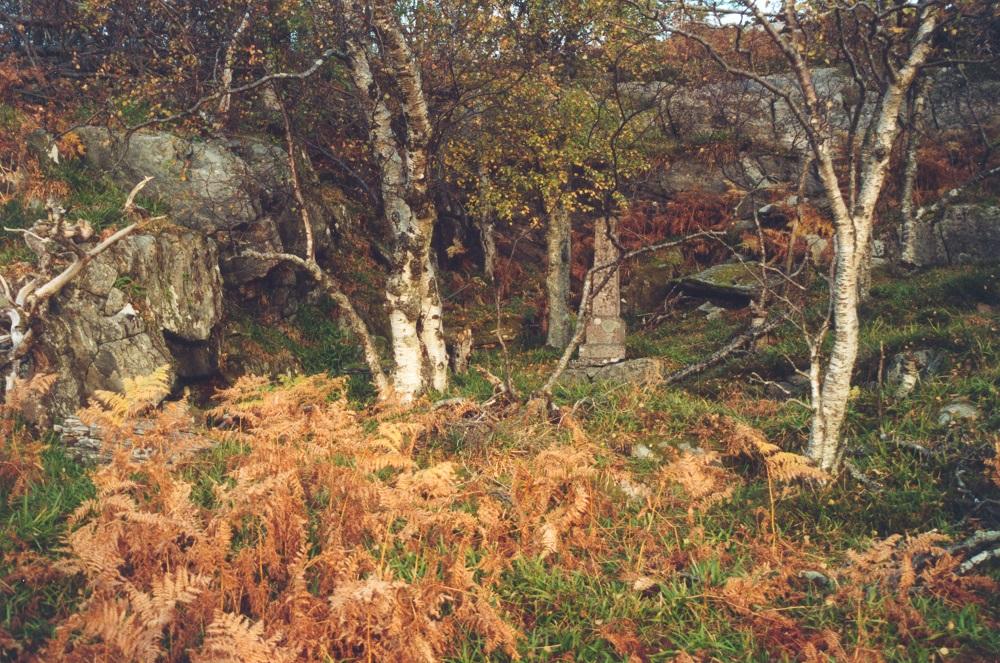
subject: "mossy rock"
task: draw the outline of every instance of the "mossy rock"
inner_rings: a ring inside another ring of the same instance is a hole
[[[726,299],[742,300],[746,303],[761,296],[763,288],[759,262],[732,262],[713,266],[696,274],[682,278],[679,282],[682,288],[689,294],[706,297],[716,297]]]

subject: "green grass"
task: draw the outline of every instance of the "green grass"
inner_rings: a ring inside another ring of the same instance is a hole
[[[6,631],[29,650],[50,636],[54,617],[65,614],[79,599],[80,584],[77,579],[56,574],[42,577],[38,583],[20,582],[8,583],[9,575],[16,571],[10,556],[17,553],[31,552],[53,559],[57,558],[62,536],[66,533],[66,517],[85,500],[94,496],[93,486],[88,477],[88,467],[68,455],[64,449],[54,444],[42,453],[42,471],[39,478],[31,483],[22,496],[10,497],[4,492],[0,493],[0,607],[0,628]],[[0,649],[0,661],[4,655]]]
[[[992,439],[1000,430],[1000,343],[996,339],[997,313],[979,306],[998,303],[995,270],[935,270],[903,280],[881,278],[863,317],[860,387],[850,404],[846,429],[850,461],[882,487],[873,491],[843,476],[823,487],[801,487],[778,496],[774,509],[780,542],[807,550],[829,568],[844,563],[848,551],[863,549],[886,534],[937,531],[955,535],[994,524],[998,514],[987,506],[974,510],[955,475],[964,470],[965,486],[1000,501],[1000,490],[985,481],[982,462],[992,456]],[[571,568],[533,557],[515,557],[494,589],[500,610],[524,632],[518,649],[524,660],[627,661],[601,630],[628,621],[646,661],[669,661],[681,651],[727,661],[783,661],[773,642],[760,642],[718,594],[728,580],[760,569],[752,545],[767,530],[768,488],[753,462],[729,465],[742,479],[731,499],[704,512],[688,513],[685,506],[651,514],[638,503],[624,501],[599,521],[608,554]],[[717,369],[713,377],[669,388],[636,389],[594,384],[556,390],[556,405],[573,407],[598,447],[598,467],[626,466],[635,481],[647,481],[660,469],[660,458],[632,459],[615,441],[620,437],[668,456],[672,448],[716,443],[695,434],[707,415],[718,414],[746,420],[786,449],[799,450],[807,432],[808,412],[792,401],[754,410],[745,405],[764,394],[746,378],[747,371],[761,371],[780,351],[801,352],[794,340],[779,339],[777,346]],[[848,649],[860,641],[894,661],[938,661],[946,647],[951,661],[1000,659],[1000,633],[994,628],[1000,611],[996,597],[985,606],[953,604],[925,593],[914,593],[912,604],[926,624],[918,633],[905,634],[886,620],[880,595],[870,591],[861,606],[828,603],[831,588],[809,587],[781,608],[812,632],[833,628]],[[93,492],[84,469],[53,447],[46,451],[43,476],[23,497],[0,506],[3,535],[0,551],[10,552],[14,546],[51,555],[65,530],[65,515]],[[357,357],[325,306],[300,310],[295,320],[298,340],[248,320],[250,338],[267,347],[292,351],[309,370],[350,371]],[[2,627],[32,647],[48,636],[51,621],[79,600],[79,586],[61,578],[33,588],[5,588]],[[650,351],[678,362],[694,360],[725,341],[737,326],[724,318],[709,324],[695,317],[630,337],[630,348],[638,354]],[[873,382],[880,357],[906,348],[931,346],[949,353],[948,369],[899,399]],[[486,452],[528,454],[539,441],[520,438],[516,430],[499,425],[475,438],[451,430],[428,441],[419,460],[428,462]],[[199,506],[213,507],[213,486],[224,480],[231,458],[247,450],[234,442],[203,452],[185,472]],[[552,350],[516,348],[509,359],[514,382],[523,394],[540,385],[557,358]],[[395,577],[412,581],[436,572],[430,562],[439,551],[398,546],[378,552]],[[660,575],[653,590],[637,592],[622,575],[654,551],[679,548],[678,569]],[[951,427],[938,424],[939,407],[957,397],[975,403],[983,415],[976,421]],[[485,400],[494,389],[478,371],[456,377],[449,393]],[[450,661],[508,660],[500,653],[485,657],[481,640],[466,634]],[[473,363],[502,376],[508,361],[498,349],[474,354]],[[720,379],[741,385],[747,400],[725,398],[713,388]],[[919,442],[934,453],[924,456],[891,443],[893,438]],[[315,521],[328,498],[320,491],[313,496]],[[641,544],[635,537],[637,530],[651,533]],[[984,569],[997,578],[996,566]]]
[[[335,316],[335,306],[330,300],[325,299],[314,305],[302,305],[288,321],[297,333],[293,337],[285,330],[262,324],[247,313],[237,310],[230,312],[251,339],[267,353],[289,352],[298,362],[306,375],[326,372],[332,375],[349,375],[349,396],[352,401],[363,403],[371,402],[375,395],[366,364],[362,360],[360,347],[339,324]]]
[[[83,219],[89,222],[97,232],[110,227],[117,227],[123,224],[122,208],[128,192],[115,184],[108,175],[98,175],[86,166],[81,159],[64,161],[58,164],[46,164],[50,176],[63,181],[68,185],[71,194],[61,203],[68,211],[67,215],[71,220]],[[140,195],[136,199],[136,204],[146,209],[152,215],[160,215],[166,213],[166,208],[161,202]]]

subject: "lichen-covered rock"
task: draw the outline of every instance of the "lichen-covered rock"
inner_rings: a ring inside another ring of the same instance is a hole
[[[939,413],[938,422],[939,426],[948,426],[957,425],[974,422],[980,418],[981,414],[978,408],[973,404],[967,401],[961,400],[956,400],[942,407]]]
[[[219,265],[218,250],[215,243],[198,233],[174,227],[160,229],[155,235],[143,234],[134,236],[110,253],[117,272],[128,277],[165,332],[181,340],[192,342],[207,341],[223,314],[222,290],[223,286]]]
[[[48,407],[38,416],[48,419],[40,425],[61,421],[87,402],[97,390],[120,390],[126,378],[142,376],[165,364],[171,365],[172,376],[191,374],[190,359],[172,351],[171,344],[180,345],[186,352],[201,351],[211,357],[211,338],[222,317],[222,286],[215,243],[197,232],[171,227],[160,227],[155,233],[130,236],[96,259],[73,284],[57,297],[38,343],[46,365],[38,369],[57,373],[58,379],[48,398]]]
[[[129,137],[126,144],[122,137],[99,127],[83,127],[75,131],[85,146],[87,163],[93,168],[110,173],[116,179],[129,186],[147,176],[154,178],[144,191],[144,195],[159,199],[170,206],[172,219],[175,223],[209,234],[251,223],[261,215],[262,195],[275,191],[275,180],[288,179],[281,169],[283,162],[281,150],[258,145],[253,150],[256,169],[237,155],[222,141],[202,141],[187,139],[165,132],[139,131]],[[267,178],[260,176],[267,153],[271,156],[273,167],[267,169]]]
[[[715,265],[700,272],[684,278],[680,282],[681,287],[688,293],[701,296],[749,301],[760,297],[763,290],[761,271],[759,265],[751,262],[743,263],[734,262]]]
[[[169,206],[171,222],[217,241],[220,248],[221,269],[227,284],[239,285],[265,277],[279,262],[244,256],[243,251],[303,253],[305,236],[294,202],[285,153],[280,147],[255,138],[197,140],[178,136],[167,132],[138,131],[127,140],[100,127],[84,127],[76,130],[85,148],[85,158],[90,167],[108,174],[125,189],[148,175],[154,178],[142,193]],[[321,250],[331,242],[327,220],[337,216],[319,208],[323,196],[310,196],[311,221],[317,249]]]
[[[606,382],[620,384],[649,385],[658,383],[662,379],[664,368],[661,359],[650,357],[643,357],[598,366],[589,365],[584,362],[574,362],[563,374],[560,379],[560,384],[567,386],[583,384],[594,382]]]
[[[915,230],[916,249],[914,263],[918,266],[928,266],[951,265],[997,261],[1000,256],[1000,206],[983,204],[956,204],[946,207],[938,217],[917,224]]]
[[[118,303],[126,300],[125,294],[113,286],[103,297],[80,288],[72,288],[60,295],[55,316],[51,314],[45,324],[45,331],[40,340],[40,348],[48,365],[44,370],[54,371],[59,377],[48,397],[49,403],[43,414],[49,421],[35,423],[46,424],[61,420],[72,414],[89,400],[97,390],[122,390],[124,379],[148,374],[158,367],[171,362],[171,356],[154,317],[140,312],[128,301],[115,311]]]
[[[894,355],[889,362],[886,374],[886,383],[893,391],[895,397],[904,398],[912,392],[920,380],[932,376],[941,372],[947,360],[947,356],[944,352],[934,349],[911,349]]]

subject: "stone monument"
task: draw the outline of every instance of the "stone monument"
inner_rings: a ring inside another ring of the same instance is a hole
[[[617,264],[612,268],[595,270],[593,288],[600,287],[593,299],[591,318],[586,327],[584,341],[579,350],[578,364],[596,366],[622,361],[625,357],[625,342],[626,328],[620,314],[620,276]],[[602,218],[595,221],[594,262],[596,266],[616,263],[621,255],[617,243],[617,220]],[[614,269],[609,278],[608,270]]]
[[[657,358],[639,358],[626,361],[625,337],[626,327],[620,313],[620,274],[617,264],[620,255],[617,243],[617,220],[600,219],[595,222],[594,265],[616,265],[612,268],[594,270],[594,288],[600,287],[592,303],[591,317],[585,329],[584,341],[579,350],[579,358],[571,363],[559,381],[565,385],[595,382],[607,382],[645,384],[658,382],[662,375],[662,361]],[[613,270],[609,277],[608,270]]]

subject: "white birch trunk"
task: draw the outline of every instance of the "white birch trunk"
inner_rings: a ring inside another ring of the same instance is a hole
[[[858,310],[860,278],[870,256],[869,250],[876,206],[883,189],[893,145],[899,133],[899,113],[906,94],[912,86],[919,69],[930,54],[930,38],[937,24],[936,8],[924,8],[909,56],[879,100],[876,113],[869,128],[871,140],[866,142],[861,154],[860,193],[849,212],[836,175],[829,139],[815,132],[813,150],[818,162],[820,177],[834,214],[836,255],[830,296],[833,322],[833,344],[825,372],[820,376],[816,370],[818,358],[813,361],[813,416],[806,454],[824,470],[833,471],[838,468],[843,454],[842,430],[850,396],[852,375],[858,353],[859,329]],[[793,54],[795,68],[814,130],[821,127],[818,100],[810,71],[801,56]]]
[[[428,259],[425,264],[421,285],[421,321],[420,332],[429,372],[429,385],[438,392],[446,390],[448,385],[448,355],[443,325],[442,305],[436,279],[436,274],[432,261]]]
[[[354,34],[347,42],[352,76],[368,116],[370,144],[379,172],[384,216],[394,235],[395,244],[386,291],[394,360],[393,384],[399,400],[409,403],[429,388],[445,391],[448,383],[448,359],[442,320],[442,305],[437,286],[436,270],[431,254],[431,241],[438,216],[428,195],[428,148],[431,130],[419,69],[395,17],[391,3],[383,0],[372,3],[371,22],[379,37],[378,56],[369,43],[371,36],[366,18],[358,13],[359,7],[342,4],[353,23]],[[380,89],[371,69],[376,58],[398,87],[398,100],[406,126],[405,137],[395,131],[387,93]]]
[[[841,450],[841,431],[850,395],[852,374],[857,355],[859,322],[857,313],[858,293],[857,281],[858,263],[854,237],[838,234],[836,240],[836,252],[833,284],[831,293],[834,325],[833,344],[826,369],[821,381],[817,364],[810,377],[814,383],[813,396],[813,416],[806,455],[821,468],[828,471],[834,470],[840,462]]]
[[[929,84],[929,80],[925,78],[916,83],[911,102],[904,170],[900,207],[901,216],[900,237],[900,259],[903,264],[912,265],[916,263],[917,215],[915,204],[915,193],[918,170],[918,155],[922,122]]]
[[[223,70],[221,78],[221,87],[224,93],[219,102],[218,112],[220,116],[224,116],[228,114],[231,103],[231,95],[229,91],[232,85],[233,79],[233,70],[236,50],[241,36],[248,26],[250,19],[250,11],[245,12],[232,37],[229,45],[226,50]]]

